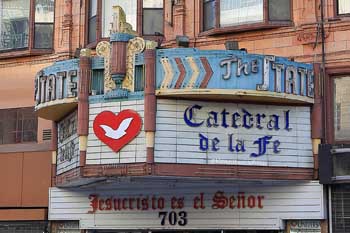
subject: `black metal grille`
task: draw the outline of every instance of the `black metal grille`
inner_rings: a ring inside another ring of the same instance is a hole
[[[42,132],[43,139],[44,141],[49,140],[51,140],[52,136],[52,132],[51,129],[44,129]]]
[[[3,233],[43,233],[48,232],[48,223],[46,222],[40,221],[31,221],[29,222],[0,222],[0,232]]]
[[[332,202],[332,227],[333,233],[349,233],[350,231],[350,184],[340,184],[338,185],[333,185],[332,188],[332,196],[331,194]]]

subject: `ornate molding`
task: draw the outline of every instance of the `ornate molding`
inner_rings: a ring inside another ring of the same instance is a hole
[[[127,48],[126,69],[126,75],[122,85],[122,87],[129,90],[129,91],[133,91],[134,89],[134,55],[140,53],[145,49],[146,43],[143,38],[139,37],[135,37],[129,41]]]
[[[105,94],[110,91],[111,91],[116,88],[116,85],[112,78],[111,74],[110,65],[110,57],[111,47],[109,42],[103,41],[101,42],[99,42],[96,47],[96,54],[99,56],[104,58],[104,92]]]
[[[80,57],[81,56],[91,57],[91,49],[85,48],[83,49],[81,49],[80,53]]]
[[[296,37],[299,44],[306,45],[316,45],[320,43],[321,43],[322,39],[321,34],[321,30],[320,26],[316,25],[305,25],[307,26],[302,26],[300,30],[296,32]],[[328,38],[330,34],[329,28],[325,28],[325,38]]]
[[[146,40],[145,45],[145,49],[155,49],[158,45],[159,44],[155,41]]]

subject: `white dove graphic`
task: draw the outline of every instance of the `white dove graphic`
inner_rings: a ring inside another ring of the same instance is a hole
[[[124,119],[116,130],[115,130],[110,127],[106,125],[100,125],[101,127],[105,132],[105,136],[106,136],[113,139],[119,139],[125,135],[126,133],[126,131],[129,127],[133,119],[134,118],[127,118],[125,119]]]

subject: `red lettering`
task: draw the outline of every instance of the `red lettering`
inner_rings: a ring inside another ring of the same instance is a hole
[[[152,209],[155,210],[156,208],[156,198],[154,195],[152,198]]]
[[[195,209],[205,209],[204,198],[204,193],[200,193],[200,196],[196,196],[194,199],[194,203],[193,204]]]
[[[216,192],[213,198],[213,202],[212,207],[214,209],[221,209],[225,208],[228,204],[228,200],[224,193],[225,192],[219,191],[217,192]]]
[[[147,197],[143,198],[141,194],[138,198],[131,197],[119,198],[110,197],[105,199],[101,198],[96,194],[90,194],[89,197],[91,210],[88,211],[88,213],[96,213],[96,211],[108,211],[112,210],[116,211],[125,210],[141,210],[143,211],[151,209],[154,210],[162,210],[169,207],[164,197],[158,197],[154,194],[151,198]],[[237,196],[234,195],[230,196],[226,196],[225,192],[221,191],[217,191],[214,195],[212,199],[212,203],[211,207],[214,209],[223,209],[228,208],[232,209],[236,208],[240,209],[247,208],[260,208],[260,209],[264,208],[263,201],[265,196],[261,195],[248,195],[246,196],[244,192],[238,192]],[[201,193],[193,198],[193,209],[205,209],[205,193]],[[170,200],[170,209],[180,209],[184,208],[185,204],[185,197],[178,198],[174,195]]]
[[[171,207],[172,209],[176,209],[178,205],[177,204],[177,198],[176,197],[172,197],[171,200]]]
[[[121,210],[121,200],[119,198],[115,198],[117,199],[114,199],[114,210]]]
[[[254,208],[255,206],[255,196],[252,195],[248,197],[248,207],[250,208]]]
[[[112,200],[113,199],[109,198],[108,199],[107,198],[105,202],[106,206],[105,210],[111,210],[112,208]]]
[[[143,198],[142,201],[142,210],[148,210],[149,209],[149,205],[148,201],[149,203],[148,196],[147,198]]]
[[[92,206],[92,211],[88,211],[88,213],[95,213],[98,208],[98,195],[94,194],[90,194],[92,195],[89,195],[90,203],[91,208]]]
[[[197,203],[201,200],[200,199],[197,195],[194,199],[193,204],[193,208],[195,209],[199,209],[199,203]]]
[[[244,192],[239,192],[238,195],[238,203],[237,208],[245,208],[245,199]]]
[[[184,208],[184,197],[182,197],[178,199],[178,209],[180,209]]]
[[[137,198],[137,209],[140,210],[141,209],[141,205],[140,198]]]
[[[235,207],[235,197],[233,196],[232,195],[229,199],[229,208],[234,209]]]
[[[165,201],[163,197],[160,197],[158,200],[158,209],[162,210],[163,208],[164,210],[165,205]]]
[[[129,198],[129,209],[132,210],[133,208],[133,203],[135,199],[133,198]]]
[[[102,211],[104,210],[104,206],[103,208],[104,203],[104,199],[99,199],[98,203],[99,207],[99,210]]]
[[[264,198],[264,196],[260,196],[256,197],[258,198],[258,208],[262,209],[263,207],[262,201]]]
[[[200,193],[200,207],[201,209],[205,209],[204,200],[204,193]]]

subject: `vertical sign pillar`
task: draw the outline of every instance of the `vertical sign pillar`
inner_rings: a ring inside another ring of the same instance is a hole
[[[118,89],[122,88],[122,83],[124,78],[126,74],[126,64],[127,48],[129,40],[133,38],[134,36],[130,34],[124,33],[112,33],[110,38],[111,46],[111,74],[112,78],[114,81]]]
[[[89,95],[89,85],[91,73],[91,69],[90,50],[86,49],[82,49],[80,57],[80,76],[78,92],[78,127],[77,131],[79,136],[79,140],[80,162],[80,166],[85,166],[86,158],[86,154],[88,131],[89,125],[88,127],[89,121],[89,105],[88,101]]]
[[[156,126],[156,107],[155,84],[156,86],[155,77],[155,60],[156,54],[155,49],[146,49],[144,53],[145,65],[145,92],[144,90],[145,96],[145,117],[144,121],[145,121],[144,125],[146,136],[147,158],[147,163],[154,163],[154,142]]]

